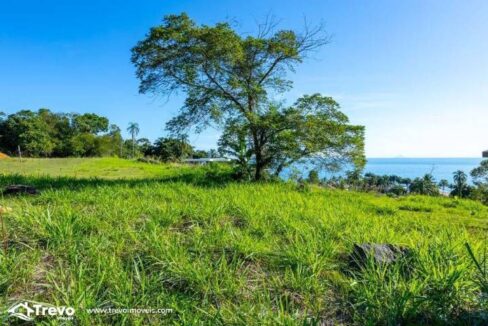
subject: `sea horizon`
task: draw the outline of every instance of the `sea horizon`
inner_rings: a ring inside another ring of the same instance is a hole
[[[364,169],[364,173],[372,173],[382,175],[396,175],[407,178],[412,178],[421,177],[426,174],[432,174],[436,181],[443,179],[453,182],[453,172],[460,170],[464,172],[469,176],[470,172],[479,165],[483,158],[481,157],[393,157],[395,158],[368,157],[366,165]]]
[[[413,179],[418,177],[422,177],[426,174],[431,174],[437,182],[443,179],[453,182],[453,172],[460,170],[464,172],[468,175],[468,181],[472,183],[470,175],[471,170],[477,167],[484,158],[480,157],[367,157],[367,161],[362,173],[373,173],[379,175],[396,175],[405,178]],[[330,178],[336,176],[343,176],[348,169],[346,168],[338,172],[319,172],[320,178]],[[309,172],[314,167],[301,164],[296,166],[302,173],[305,178]],[[292,169],[288,169],[281,175],[286,179],[292,174]]]

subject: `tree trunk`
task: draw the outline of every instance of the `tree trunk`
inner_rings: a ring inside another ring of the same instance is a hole
[[[262,172],[263,168],[260,164],[256,164],[255,173],[255,181],[258,181],[262,179]]]
[[[258,181],[262,179],[262,173],[263,167],[261,150],[260,149],[256,149],[258,150],[255,150],[255,157],[256,161],[255,168],[255,181]]]
[[[261,145],[259,142],[259,138],[255,129],[253,129],[252,132],[253,140],[254,144],[255,164],[255,172],[254,181],[258,181],[262,179],[262,171],[264,167],[262,154],[261,149]]]

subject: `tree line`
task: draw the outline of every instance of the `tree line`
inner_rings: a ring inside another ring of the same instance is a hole
[[[82,114],[72,113],[55,113],[45,108],[36,111],[22,110],[7,116],[0,116],[0,150],[14,156],[20,149],[23,155],[34,157],[56,157],[79,156],[107,156],[120,154],[120,146],[122,139],[120,129],[115,124],[110,124],[108,118],[91,113]]]
[[[127,130],[131,135],[131,139],[123,139],[120,127],[111,123],[108,118],[92,113],[79,114],[75,113],[55,113],[48,109],[42,108],[36,111],[28,110],[22,110],[12,114],[6,115],[0,112],[0,151],[12,156],[18,156],[20,151],[23,156],[30,157],[89,157],[116,156],[124,158],[137,158],[143,156],[149,156],[160,161],[178,161],[185,158],[198,158],[217,155],[215,150],[208,151],[198,150],[191,146],[186,138],[177,139],[166,137],[159,138],[153,143],[146,138],[136,138],[139,132],[139,125],[133,122],[129,123]]]
[[[362,174],[361,171],[355,170],[346,172],[344,176],[336,176],[329,178],[320,179],[318,171],[314,170],[309,171],[308,178],[305,179],[301,178],[299,173],[292,173],[290,178],[299,182],[307,182],[313,184],[317,184],[332,188],[349,189],[359,191],[374,192],[386,194],[392,196],[399,196],[411,194],[434,196],[446,195],[457,198],[466,198],[480,201],[488,205],[488,160],[484,160],[479,164],[481,165],[470,172],[472,183],[468,183],[468,174],[461,170],[453,172],[453,182],[443,179],[436,181],[432,174],[428,173],[421,177],[412,178],[405,178],[395,175],[379,175],[372,173],[368,173]]]

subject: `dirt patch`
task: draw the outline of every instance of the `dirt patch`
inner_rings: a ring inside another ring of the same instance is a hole
[[[178,222],[174,224],[173,225],[170,229],[170,230],[178,232],[185,233],[191,232],[194,227],[201,227],[203,223],[200,221],[195,220],[190,218],[190,217],[185,216]]]
[[[0,159],[4,159],[9,158],[9,156],[1,152],[0,153]]]
[[[41,259],[39,263],[36,267],[33,274],[32,284],[32,288],[33,292],[38,294],[47,292],[50,286],[47,280],[47,274],[48,270],[52,269],[54,265],[54,257],[46,253]]]
[[[54,267],[55,257],[46,252],[40,259],[38,263],[35,267],[31,275],[30,282],[27,283],[25,287],[14,292],[10,297],[11,300],[18,300],[28,298],[40,298],[45,297],[46,293],[50,290],[51,286],[47,279],[47,275],[48,271]]]

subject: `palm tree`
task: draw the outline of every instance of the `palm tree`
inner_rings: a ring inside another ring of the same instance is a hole
[[[443,194],[445,192],[445,188],[449,187],[449,183],[448,180],[445,179],[441,179],[438,184],[438,185],[442,190]]]
[[[129,124],[127,130],[131,135],[132,139],[132,157],[135,157],[135,151],[136,137],[140,131],[138,123],[134,122],[129,122]]]
[[[424,177],[420,178],[415,178],[411,183],[409,189],[411,193],[426,195],[434,196],[439,195],[439,190],[435,181],[434,177],[430,174],[426,174]]]
[[[460,170],[458,170],[453,173],[453,177],[455,184],[455,189],[459,197],[462,198],[464,193],[464,190],[467,186],[467,177],[466,173]]]

